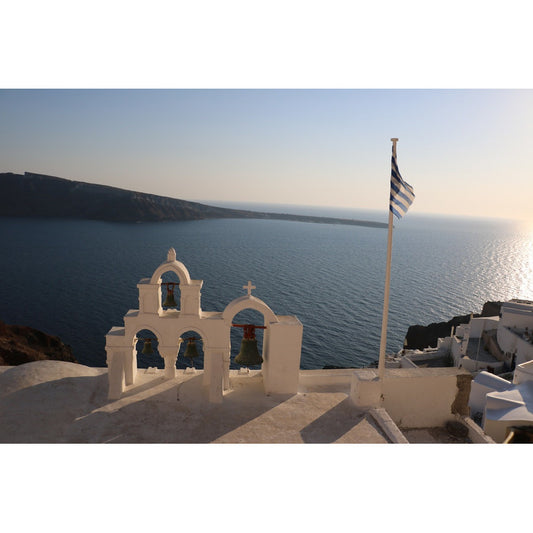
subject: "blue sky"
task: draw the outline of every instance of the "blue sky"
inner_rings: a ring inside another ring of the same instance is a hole
[[[196,90],[31,90],[5,89],[0,91],[0,131],[1,171],[36,172],[191,200],[260,202],[386,209],[390,168],[391,137],[398,137],[398,163],[403,176],[415,189],[416,199],[411,212],[530,219],[530,199],[532,190],[528,143],[533,136],[533,90],[443,89],[408,89]]]

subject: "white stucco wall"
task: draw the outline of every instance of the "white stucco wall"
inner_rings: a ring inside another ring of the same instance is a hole
[[[474,379],[471,384],[471,389],[469,401],[469,404],[472,414],[477,413],[483,413],[485,408],[487,394],[496,391],[500,392],[508,389],[512,386],[511,382],[493,374],[482,370]]]
[[[385,369],[384,381],[380,382],[376,369],[363,369],[354,371],[350,396],[354,404],[359,407],[383,407],[399,427],[407,428],[430,427],[441,426],[450,420],[454,420],[456,415],[452,411],[452,406],[458,393],[457,376],[462,375],[470,377],[469,373],[461,369],[453,368],[439,368],[405,369]]]
[[[481,337],[483,331],[487,331],[491,330],[496,329],[498,325],[500,320],[498,316],[493,317],[481,317],[473,318],[470,322],[470,327],[469,334],[470,338],[477,338]]]
[[[490,436],[496,443],[501,443],[505,440],[508,427],[512,425],[519,425],[521,422],[518,420],[497,420],[485,419],[483,428],[486,434]]]
[[[526,425],[531,426],[533,423],[533,381],[527,381],[519,384],[513,384],[510,389],[501,392],[495,391],[486,395],[486,400],[484,416],[484,431],[492,437],[497,442],[502,442],[505,438],[507,430],[510,426],[517,425],[517,426]]]
[[[347,369],[326,369],[304,370],[299,370],[299,392],[304,392],[309,390],[331,392],[342,391],[348,393],[350,390],[352,379],[353,369],[345,368]]]
[[[533,360],[521,364],[516,367],[514,373],[513,380],[513,384],[518,384],[523,383],[527,381],[533,381]]]
[[[500,361],[493,362],[481,361],[466,356],[461,358],[459,363],[461,367],[470,372],[475,373],[480,371],[484,371],[490,368],[496,372],[500,372],[503,370],[504,362]]]
[[[263,373],[265,392],[269,394],[289,394],[297,392],[298,386],[303,327],[297,317],[284,316],[278,317],[279,321],[270,325],[270,334],[268,340],[268,347],[265,354],[265,361],[263,365]]]
[[[453,337],[449,336],[450,337],[439,338],[437,342],[437,350],[440,352],[449,352],[451,349],[452,341]]]
[[[501,349],[505,353],[516,353],[515,365],[518,365],[528,361],[533,360],[533,344],[524,339],[518,334],[507,327],[499,327],[497,333],[497,341]]]
[[[469,329],[469,328],[467,324],[461,324],[457,326],[455,330],[455,336],[458,337],[463,338],[468,333]]]
[[[453,337],[451,344],[451,352],[454,362],[457,367],[461,364],[461,359],[464,354],[464,346],[467,341],[461,338]]]
[[[533,305],[521,304],[510,302],[505,302],[501,308],[501,319],[500,321],[503,326],[514,328],[524,328],[529,326],[530,330],[533,326]]]

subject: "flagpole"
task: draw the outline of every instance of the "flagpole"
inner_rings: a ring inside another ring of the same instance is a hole
[[[384,377],[385,363],[385,357],[387,334],[388,313],[389,301],[390,279],[392,248],[393,218],[393,213],[389,208],[388,233],[387,251],[386,272],[384,295],[384,300],[382,320],[381,339],[378,366],[378,377],[381,381]],[[396,159],[396,144],[399,138],[392,138],[391,140],[393,144],[393,155]]]

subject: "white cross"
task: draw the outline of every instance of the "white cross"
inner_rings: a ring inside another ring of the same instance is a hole
[[[251,281],[248,281],[248,284],[244,286],[243,285],[243,289],[246,289],[248,292],[248,297],[251,297],[251,293],[252,289],[253,289],[257,288],[251,284]]]

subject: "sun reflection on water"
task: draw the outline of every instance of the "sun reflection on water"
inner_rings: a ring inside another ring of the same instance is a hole
[[[488,266],[492,272],[485,271],[483,277],[488,286],[492,286],[495,293],[500,293],[500,299],[515,298],[529,300],[533,300],[533,224],[519,223],[508,227],[509,233],[500,235],[488,244],[485,250],[490,259],[485,265],[485,270]]]
[[[533,231],[530,232],[524,239],[522,246],[522,259],[520,271],[520,275],[522,282],[520,288],[520,298],[533,300]]]

